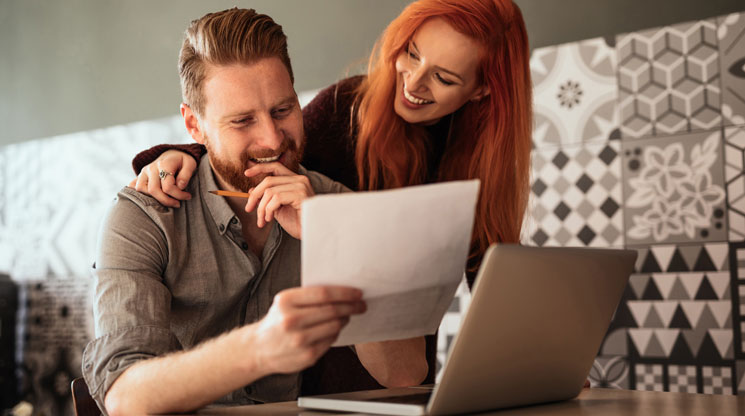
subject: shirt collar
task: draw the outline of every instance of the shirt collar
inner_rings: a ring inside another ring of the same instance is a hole
[[[213,171],[207,153],[200,160],[198,169],[199,187],[198,192],[201,198],[205,203],[221,235],[225,233],[229,227],[231,221],[235,216],[235,214],[227,202],[224,197],[209,193],[210,190],[216,190],[220,189],[215,180]]]

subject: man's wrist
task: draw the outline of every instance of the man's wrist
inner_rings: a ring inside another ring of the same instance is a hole
[[[262,378],[270,374],[266,371],[266,367],[258,357],[261,346],[256,341],[256,323],[252,324],[246,325],[233,331],[233,333],[236,337],[238,349],[237,354],[239,365],[244,374],[256,374],[256,379]]]

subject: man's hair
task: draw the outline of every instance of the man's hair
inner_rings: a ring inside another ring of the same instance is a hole
[[[274,22],[271,17],[258,13],[252,9],[242,9],[234,8],[226,10],[208,14],[199,19],[192,21],[186,31],[180,53],[178,66],[183,100],[196,114],[202,115],[206,105],[206,100],[203,93],[203,87],[209,65],[251,64],[263,58],[278,57],[289,71],[290,79],[295,82],[287,49],[287,40],[281,26]]]

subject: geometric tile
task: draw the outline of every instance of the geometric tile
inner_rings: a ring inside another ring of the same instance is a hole
[[[574,43],[542,48],[533,51],[530,62],[534,90],[534,113],[535,125],[533,138],[535,148],[541,148],[550,145],[564,145],[585,142],[608,141],[618,127],[618,117],[616,109],[617,85],[615,77],[616,67],[615,50],[604,41],[603,37]]]
[[[663,366],[659,364],[636,364],[634,368],[635,370],[635,390],[652,391],[664,391],[663,376]]]
[[[725,125],[745,124],[745,75],[745,13],[736,13],[717,18],[720,56],[722,79],[722,109]]]
[[[669,392],[678,392],[697,393],[697,387],[696,366],[684,366],[670,365],[668,368]]]
[[[637,248],[638,255],[634,273],[644,273],[648,274],[661,273],[677,273],[682,277],[686,272],[718,272],[725,271],[730,269],[728,254],[729,248],[727,243],[707,243],[703,244],[681,245],[656,245]],[[702,273],[696,275],[703,277]]]
[[[700,130],[710,130],[721,126],[720,93],[720,71],[717,44],[716,21],[709,19],[626,34],[617,36],[616,47],[618,62],[618,77],[621,132],[624,139],[667,135]]]
[[[592,387],[610,388],[621,389],[629,389],[628,373],[629,373],[628,361],[626,357],[618,356],[609,357],[597,356],[589,373],[589,377]]]
[[[621,206],[621,169],[618,155],[619,143],[615,141],[606,143],[591,143],[564,147],[560,149],[538,148],[532,152],[532,183],[528,214],[524,223],[524,244],[543,246],[623,247],[623,210]]]
[[[731,367],[706,366],[702,366],[701,372],[702,370],[703,394],[725,394],[729,395],[733,394],[732,375],[733,372]]]
[[[724,128],[725,144],[725,176],[727,195],[727,205],[729,213],[729,239],[732,241],[740,241],[745,239],[745,125]]]
[[[727,239],[726,208],[723,173],[722,142],[721,133],[717,131],[713,133],[698,133],[623,143],[624,164],[624,207],[627,245],[644,245],[660,243],[674,243],[706,241],[723,241]]]

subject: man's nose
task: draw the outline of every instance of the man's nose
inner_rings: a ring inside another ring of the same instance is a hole
[[[283,139],[284,141],[283,134],[276,120],[269,116],[270,117],[264,117],[260,122],[259,128],[256,132],[258,136],[256,142],[259,147],[275,150],[280,149]]]

